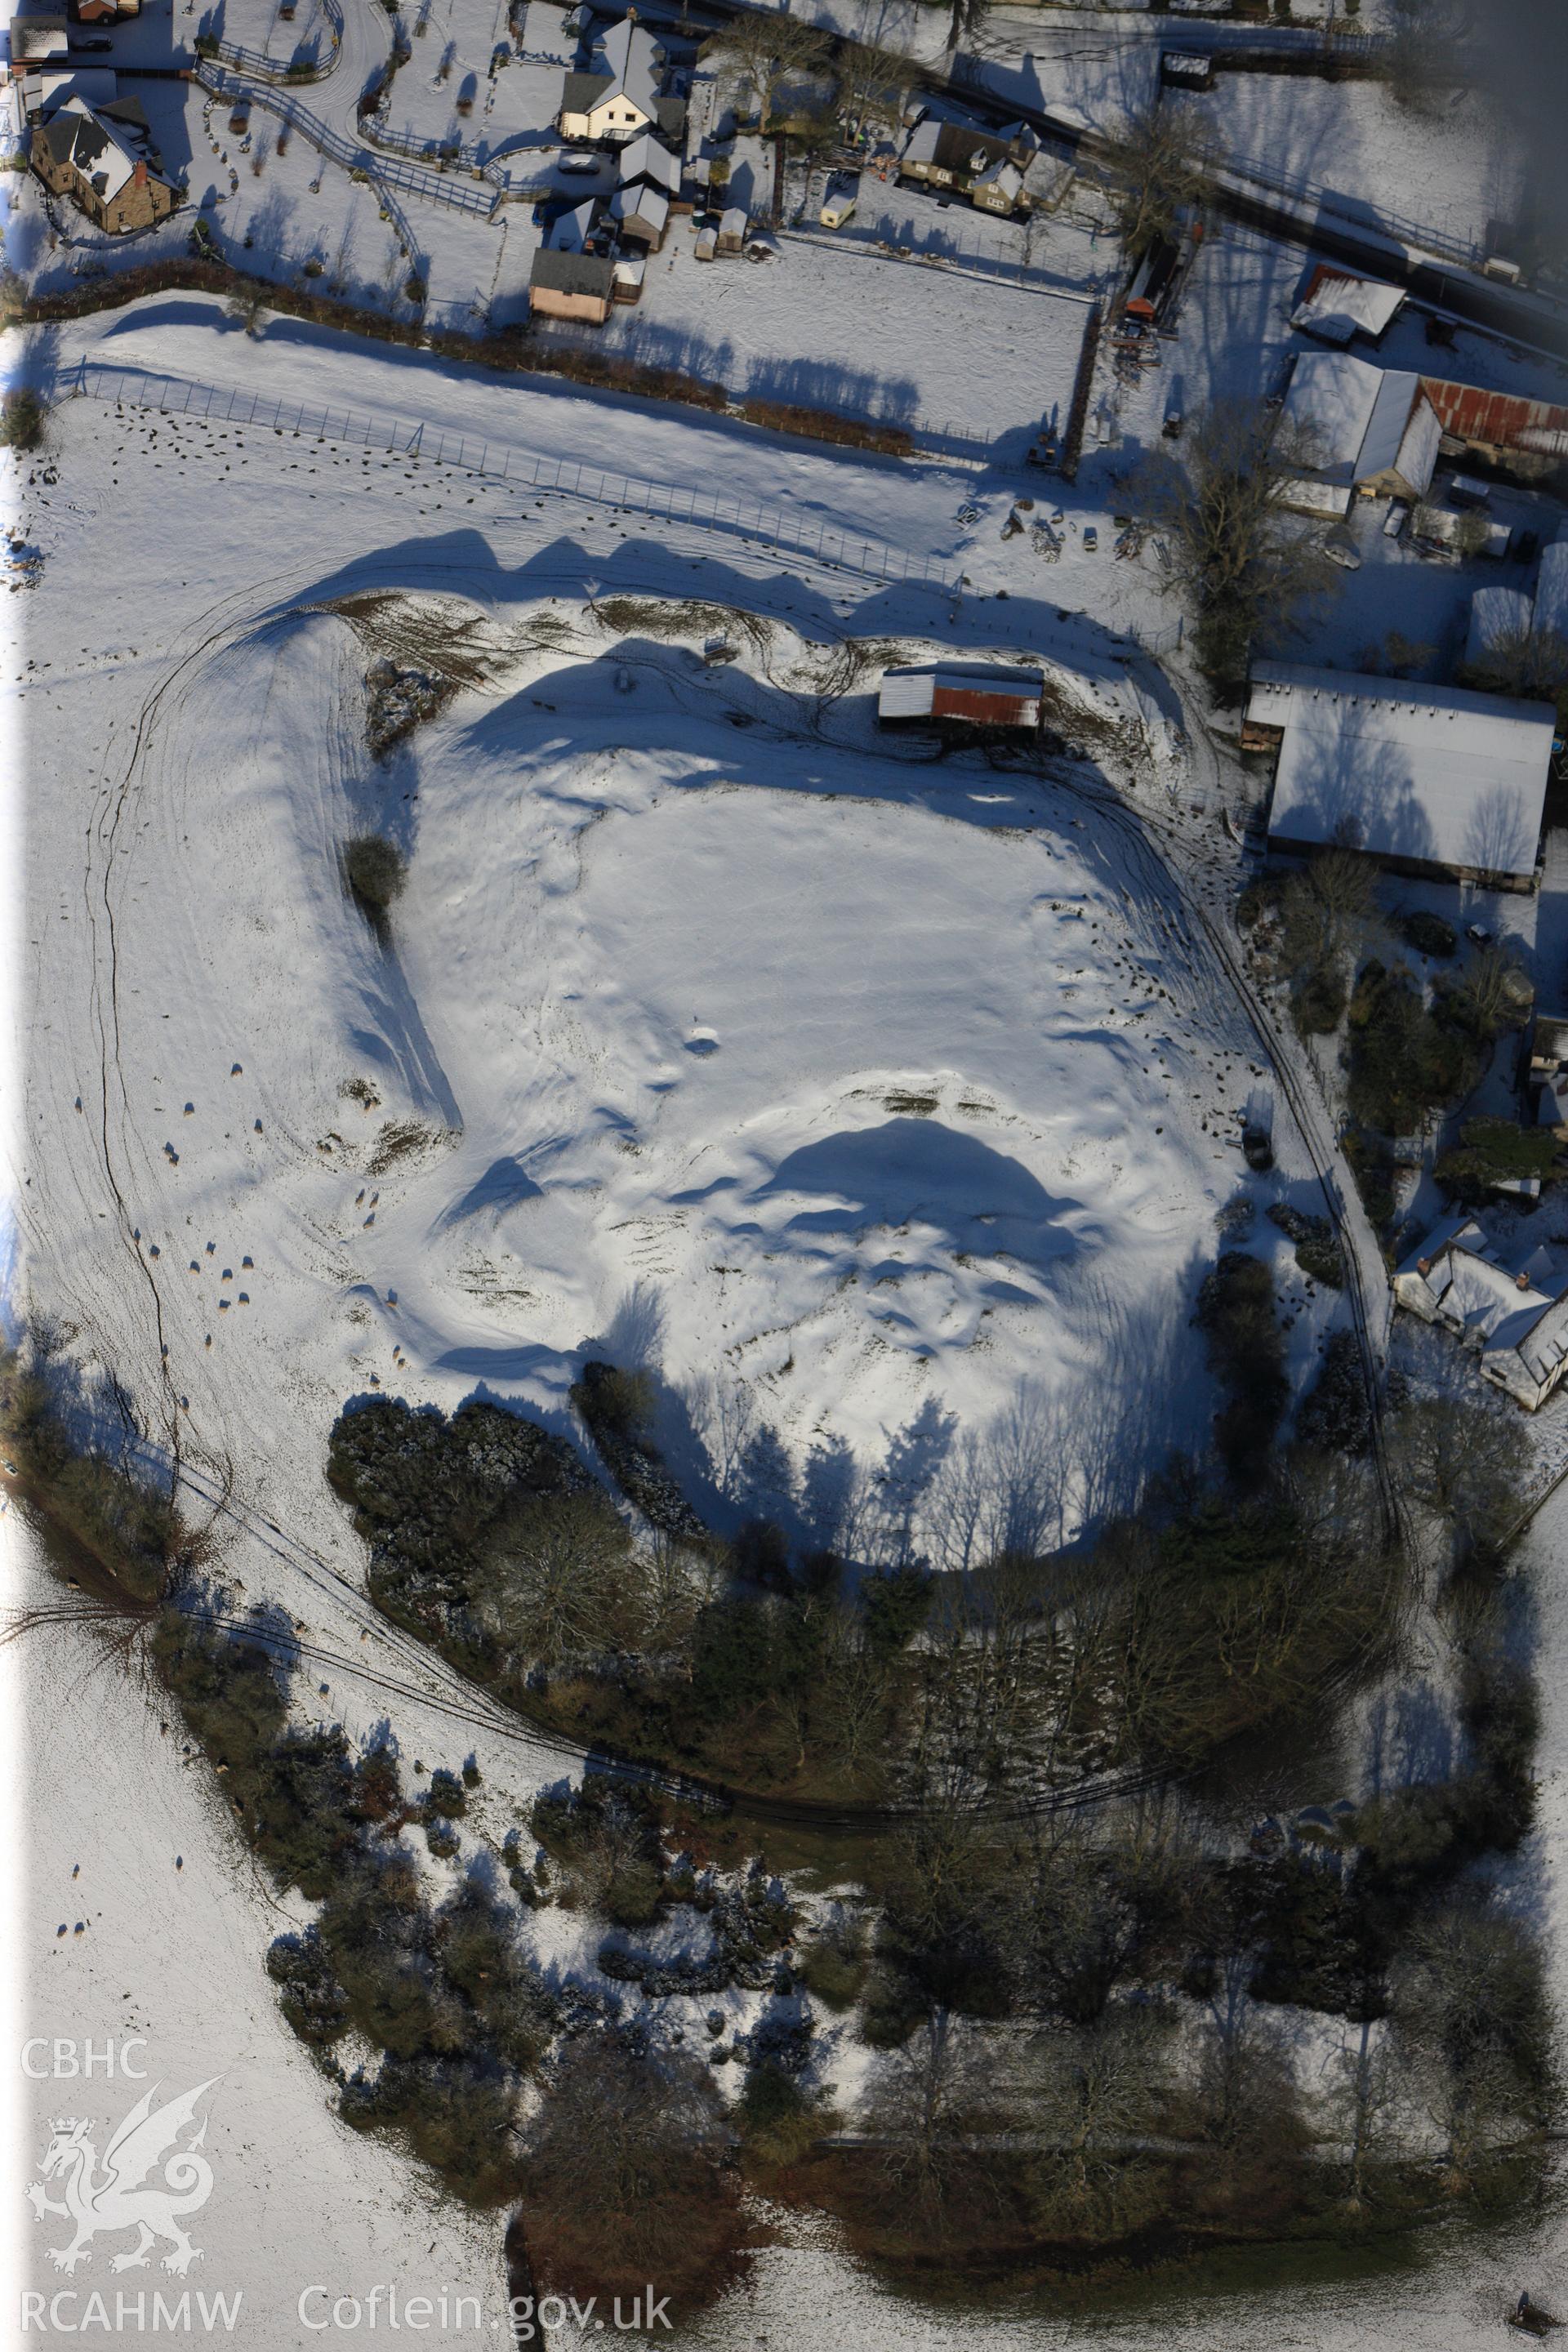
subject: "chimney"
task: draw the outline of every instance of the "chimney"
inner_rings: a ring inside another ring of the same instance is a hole
[[[1521,1292],[1529,1290],[1531,1286],[1530,1278],[1527,1273],[1521,1271],[1515,1277],[1516,1288]]]
[[[145,160],[138,159],[133,166],[132,180],[138,185],[145,185],[149,177]]]
[[[1432,1261],[1428,1258],[1424,1257],[1417,1260],[1417,1272],[1423,1278],[1430,1275]]]

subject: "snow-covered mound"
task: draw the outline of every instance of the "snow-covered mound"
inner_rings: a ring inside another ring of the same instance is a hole
[[[489,614],[427,600],[423,607],[294,611],[212,648],[166,702],[139,782],[118,923],[121,1026],[112,1087],[141,1260],[161,1292],[165,1370],[205,1452],[237,1463],[276,1452],[295,1491],[318,1474],[324,1430],[343,1397],[374,1386],[449,1406],[478,1389],[567,1415],[566,1391],[592,1344],[660,1372],[671,1458],[710,1509],[742,1508],[761,1430],[773,1427],[771,1508],[815,1447],[873,1486],[916,1423],[927,1469],[952,1440],[1033,1400],[1070,1407],[1079,1440],[1132,1470],[1202,1436],[1210,1405],[1185,1315],[1237,1160],[1203,1120],[1246,1091],[1242,1063],[1184,1003],[1185,951],[1116,830],[1068,789],[879,737],[872,722],[873,665],[835,702],[798,692],[823,654],[774,626],[732,667],[707,668],[690,644],[616,635],[574,608]],[[364,742],[389,645],[461,671],[455,696],[379,763]],[[146,1387],[144,1289],[91,1276],[84,1256],[75,1297],[103,1360]],[[340,845],[367,828],[398,839],[410,869],[384,947],[342,891]],[[1079,698],[1108,766],[1150,729],[1150,711],[1099,685]],[[102,1223],[76,1229],[87,1257],[118,1244]],[[203,714],[226,713],[221,752]]]

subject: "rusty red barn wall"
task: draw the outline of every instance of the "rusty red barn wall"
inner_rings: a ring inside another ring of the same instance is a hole
[[[963,719],[975,724],[1029,727],[1037,725],[1040,712],[1037,698],[1023,698],[1006,694],[988,693],[980,688],[937,685],[932,698],[932,717]]]
[[[1436,378],[1422,377],[1422,387],[1434,405],[1444,431],[1473,443],[1552,454],[1568,447],[1568,407],[1460,384]]]

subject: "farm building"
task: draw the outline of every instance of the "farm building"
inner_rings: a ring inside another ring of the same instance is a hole
[[[1568,540],[1560,539],[1542,551],[1534,594],[1502,586],[1479,589],[1472,595],[1465,656],[1466,669],[1483,680],[1489,675],[1517,680],[1533,667],[1542,677],[1550,677],[1554,663],[1568,666]]]
[[[1254,666],[1243,743],[1247,748],[1279,748],[1268,835],[1277,848],[1307,852],[1333,843],[1354,846],[1392,871],[1522,891],[1532,888],[1555,719],[1552,707],[1451,688],[1267,662]]]
[[[557,124],[563,137],[575,140],[626,142],[652,129],[684,137],[685,106],[679,99],[663,96],[667,53],[631,13],[609,28],[596,47],[589,69],[566,74]]]
[[[1321,263],[1314,270],[1291,317],[1291,325],[1324,341],[1343,346],[1358,336],[1376,343],[1405,302],[1405,289]]]
[[[1538,1007],[1531,1024],[1528,1079],[1532,1088],[1534,1122],[1538,1127],[1555,1132],[1568,1142],[1568,1016],[1543,1012]]]
[[[1126,317],[1146,323],[1156,321],[1172,289],[1179,259],[1179,247],[1173,240],[1157,236],[1145,251],[1136,268],[1123,307]]]
[[[1034,730],[1041,724],[1045,678],[1039,669],[953,662],[889,669],[883,674],[879,695],[879,719],[884,725],[950,723],[961,726]]]
[[[1160,63],[1160,79],[1162,87],[1198,92],[1209,91],[1215,84],[1215,66],[1212,52],[1166,50],[1162,52]]]
[[[750,216],[743,205],[732,205],[724,210],[720,220],[716,241],[716,252],[721,257],[735,257],[743,251]]]
[[[1471,452],[1529,475],[1554,468],[1568,453],[1568,407],[1510,394],[1490,392],[1434,377],[1422,377],[1422,389],[1436,412],[1443,433]]]
[[[1384,371],[1343,351],[1304,352],[1297,362],[1284,406],[1284,421],[1301,439],[1300,476],[1291,486],[1289,503],[1306,512],[1348,513],[1352,496],[1396,495],[1415,500],[1424,497],[1432,481],[1443,430],[1420,377],[1409,372]]]
[[[529,292],[531,314],[603,324],[616,298],[616,265],[608,258],[587,252],[544,247],[535,253],[531,268]]]
[[[1533,603],[1532,626],[1539,638],[1556,637],[1568,648],[1568,540],[1561,536],[1542,551]]]
[[[69,197],[94,223],[111,233],[123,234],[152,226],[168,216],[175,205],[176,191],[162,172],[159,152],[153,147],[145,114],[136,99],[113,99],[97,109],[78,92],[65,99],[30,134],[29,159],[36,173],[51,191]]]
[[[23,5],[16,10],[10,22],[10,55],[14,68],[19,72],[26,65],[37,65],[53,58],[65,59],[68,47],[68,22],[65,9],[44,5]]]
[[[1394,1273],[1395,1301],[1425,1320],[1452,1331],[1463,1346],[1479,1354],[1480,1374],[1534,1412],[1554,1392],[1568,1364],[1568,1300],[1563,1275],[1549,1269],[1540,1249],[1515,1270],[1506,1266],[1473,1219],[1439,1226]]]
[[[1531,634],[1532,601],[1523,591],[1503,586],[1490,586],[1479,590],[1472,595],[1464,659],[1465,669],[1478,677],[1501,677]]]

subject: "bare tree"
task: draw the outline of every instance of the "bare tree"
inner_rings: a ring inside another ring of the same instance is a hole
[[[857,141],[867,132],[896,129],[901,120],[904,103],[918,69],[907,56],[872,42],[846,40],[838,50],[838,105],[847,132]]]
[[[1366,928],[1378,915],[1375,870],[1366,858],[1347,848],[1332,847],[1321,852],[1288,881],[1280,900],[1282,956],[1291,970],[1341,970],[1348,957],[1359,948]]]
[[[1284,635],[1295,625],[1300,605],[1334,589],[1340,577],[1290,509],[1291,486],[1319,453],[1312,438],[1257,406],[1221,403],[1196,422],[1179,458],[1163,447],[1146,463],[1141,483],[1142,501],[1152,524],[1164,539],[1169,559],[1162,584],[1167,593],[1182,596],[1194,614],[1194,648],[1206,677],[1218,689],[1232,693],[1244,682],[1253,640],[1261,634]]]
[[[655,2279],[660,2290],[679,2294],[709,2282],[732,2253],[739,2238],[736,2184],[724,2162],[732,2137],[709,2071],[681,2053],[643,2055],[599,2032],[567,2043],[524,2141],[528,2249],[543,2284],[562,2291],[633,2292]]]
[[[1127,117],[1101,139],[1100,156],[1110,181],[1121,243],[1129,261],[1138,261],[1155,241],[1173,236],[1182,213],[1201,199],[1206,173],[1214,168],[1217,157],[1201,119],[1183,106],[1163,103],[1157,96],[1143,110]]]
[[[1467,1375],[1462,1391],[1413,1400],[1392,1419],[1389,1448],[1396,1475],[1409,1502],[1439,1530],[1455,1559],[1463,1559],[1495,1543],[1515,1514],[1530,1453],[1516,1407],[1488,1396],[1478,1381]]]
[[[571,1657],[593,1654],[637,1633],[627,1532],[617,1514],[602,1495],[539,1496],[503,1521],[479,1565],[472,1589],[479,1620],[496,1641],[521,1661],[557,1665]]]
[[[878,2144],[879,2163],[889,2189],[915,2210],[923,2227],[942,2233],[959,2212],[991,2199],[984,2152],[973,2143],[996,2125],[998,2098],[996,2052],[983,2030],[936,2006],[905,2046],[889,2055],[874,2078],[863,2105],[863,2128]]]
[[[1168,2055],[1171,2021],[1160,2009],[1122,2006],[1105,2013],[1093,2026],[1053,2030],[1037,2035],[1029,2048],[1030,2119],[1042,2143],[1035,2168],[1048,2206],[1077,2229],[1104,2231],[1122,2224],[1133,2189],[1137,2145],[1159,2126],[1170,2091]]]
[[[1461,33],[1461,17],[1452,0],[1389,0],[1389,23],[1379,61],[1384,77],[1397,103],[1411,113],[1428,118],[1440,114],[1456,86],[1468,86],[1469,68],[1460,61],[1457,45]]]
[[[823,68],[830,56],[830,37],[803,18],[784,13],[745,11],[736,16],[706,47],[705,53],[718,64],[724,84],[738,97],[752,100],[764,132],[773,127],[779,94],[787,82]]]
[[[1519,1923],[1474,1899],[1453,1901],[1418,1924],[1394,1980],[1394,2032],[1428,2115],[1442,2134],[1450,2185],[1460,2189],[1473,2182],[1497,2146],[1522,2130],[1540,2130],[1552,2113],[1556,2067],[1553,2028],[1537,1948]]]
[[[1396,2157],[1401,2144],[1399,2125],[1404,2088],[1402,2074],[1390,2036],[1382,2022],[1365,2019],[1348,2029],[1327,2065],[1326,2102],[1329,2122],[1342,2144],[1346,2202],[1356,2211],[1363,2210],[1375,2200],[1375,2167]]]
[[[1568,640],[1553,629],[1533,625],[1503,632],[1488,644],[1480,658],[1466,666],[1466,675],[1472,683],[1506,695],[1555,701],[1568,689]]]

